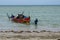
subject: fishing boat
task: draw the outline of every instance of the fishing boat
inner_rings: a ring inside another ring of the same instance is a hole
[[[29,17],[25,16],[24,18],[18,18],[14,16],[9,16],[7,13],[8,18],[12,21],[18,23],[26,24],[30,24],[30,15]]]

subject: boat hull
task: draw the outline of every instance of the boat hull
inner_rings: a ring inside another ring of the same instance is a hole
[[[30,18],[23,18],[23,19],[11,18],[12,21],[18,23],[29,24],[30,24]]]

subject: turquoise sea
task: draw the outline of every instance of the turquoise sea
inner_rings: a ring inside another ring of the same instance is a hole
[[[0,30],[32,30],[30,31],[35,30],[41,31],[42,30],[56,31],[60,31],[60,6],[59,5],[55,6],[57,5],[52,6],[54,5],[33,5],[35,6],[31,5],[0,5]],[[24,10],[24,15],[29,16],[31,16],[31,21],[30,25],[21,24],[19,23],[15,23],[9,20],[7,16],[7,12],[9,15],[14,14],[16,17],[19,12],[21,14]],[[37,17],[39,21],[38,20],[38,25],[37,28],[34,24],[34,21]]]

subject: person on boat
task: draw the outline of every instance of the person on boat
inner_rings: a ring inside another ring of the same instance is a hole
[[[27,16],[22,15],[24,14],[24,10],[22,13],[23,14],[18,14],[17,19],[22,19],[26,17]]]
[[[23,18],[24,15],[22,14],[18,14],[18,16],[16,18],[18,19]]]
[[[37,27],[38,20],[37,17],[34,22]]]
[[[19,19],[20,15],[19,13],[18,16],[15,18]]]
[[[12,14],[11,17],[12,18],[16,17]]]

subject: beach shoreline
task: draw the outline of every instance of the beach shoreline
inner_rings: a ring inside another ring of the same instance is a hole
[[[60,32],[56,32],[48,31],[43,30],[39,32],[37,31],[31,31],[33,32],[29,31],[16,31],[10,30],[12,31],[0,31],[0,39],[3,40],[1,39],[6,40],[15,40],[13,39],[18,40],[45,40],[43,39],[48,40],[56,40],[60,38]]]

